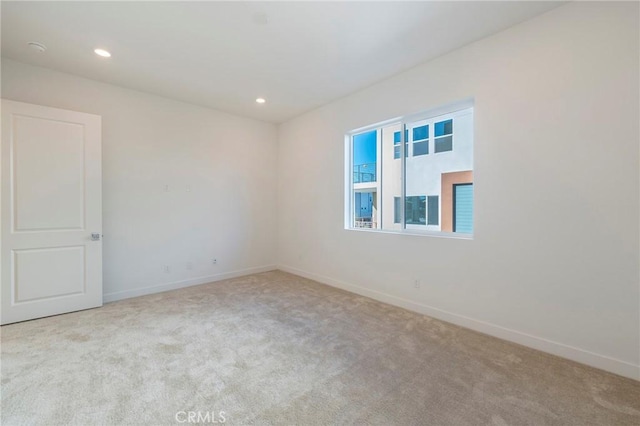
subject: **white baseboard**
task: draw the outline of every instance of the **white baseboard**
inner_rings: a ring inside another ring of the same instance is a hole
[[[524,333],[475,319],[449,312],[430,306],[394,296],[317,274],[304,271],[284,265],[279,265],[278,269],[287,272],[386,303],[397,306],[473,330],[489,335],[584,364],[632,379],[640,380],[640,366],[585,350]]]
[[[103,294],[103,302],[107,303],[130,298],[157,293],[218,281],[258,273],[270,271],[277,269],[277,265],[264,265],[266,266],[255,267],[208,276],[197,277],[191,279],[166,283],[123,291],[109,293]]]

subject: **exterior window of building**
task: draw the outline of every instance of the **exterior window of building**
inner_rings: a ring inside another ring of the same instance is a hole
[[[401,133],[400,131],[396,131],[395,133],[394,131],[394,159],[400,159],[401,157]],[[405,131],[405,157],[409,156],[408,155],[408,131]]]
[[[427,199],[427,225],[439,225],[439,196],[428,196]]]
[[[424,125],[413,128],[412,136],[413,146],[413,156],[425,155],[429,153],[429,125]]]
[[[345,225],[347,229],[364,228],[389,231],[425,234],[442,233],[469,237],[473,231],[473,105],[470,100],[453,106],[438,108],[429,112],[416,114],[380,124],[368,126],[349,133],[345,139],[347,174],[345,201]]]
[[[426,196],[406,196],[405,218],[406,224],[417,225],[426,225]]]
[[[394,159],[398,159],[401,158],[401,132],[399,131],[394,133]]]
[[[449,119],[449,120],[438,122],[435,125],[435,153],[450,151],[454,150],[453,149],[453,120]]]

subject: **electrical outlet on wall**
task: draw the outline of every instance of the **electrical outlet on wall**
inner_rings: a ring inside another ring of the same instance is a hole
[[[416,279],[414,281],[414,288],[416,289],[420,289],[421,285],[421,284],[420,280]]]
[[[168,265],[164,265],[162,269],[165,273],[170,273],[170,266]]]
[[[217,260],[216,258],[212,258],[212,262],[211,260],[212,265],[216,265],[217,264]]]

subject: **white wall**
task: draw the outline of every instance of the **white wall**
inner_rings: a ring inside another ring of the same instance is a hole
[[[273,125],[73,76],[2,59],[2,98],[102,115],[103,173],[104,291],[107,301],[197,283],[207,282],[237,274],[272,268],[276,261],[273,248],[276,243],[276,129]],[[169,265],[170,273],[163,272],[163,265]],[[215,256],[217,265],[210,263]],[[193,269],[186,268],[189,261]]]
[[[639,4],[575,2],[470,45],[283,124],[279,130],[279,261],[284,269],[615,372],[640,380],[639,191]],[[475,183],[475,239],[465,240],[344,230],[344,135],[347,131],[397,116],[421,111],[471,97],[475,99],[474,179]],[[413,288],[413,279],[421,279],[421,289]]]

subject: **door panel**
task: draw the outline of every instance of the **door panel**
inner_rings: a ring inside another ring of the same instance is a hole
[[[82,229],[84,224],[84,125],[24,116],[15,114],[11,123],[12,135],[10,149],[13,153],[13,169],[14,187],[12,203],[15,207],[14,230]]]
[[[41,299],[84,293],[85,287],[84,271],[85,259],[85,249],[82,245],[74,247],[65,247],[24,250],[13,250],[14,263],[13,286],[15,304]],[[40,265],[51,263],[52,267],[45,270]],[[49,285],[52,282],[57,282],[56,286]]]
[[[102,242],[92,240],[91,233],[102,234],[101,204],[101,117],[93,115],[10,101],[2,100],[2,173],[0,258],[1,262],[0,275],[2,279],[1,320],[3,324],[95,307],[102,305]]]

